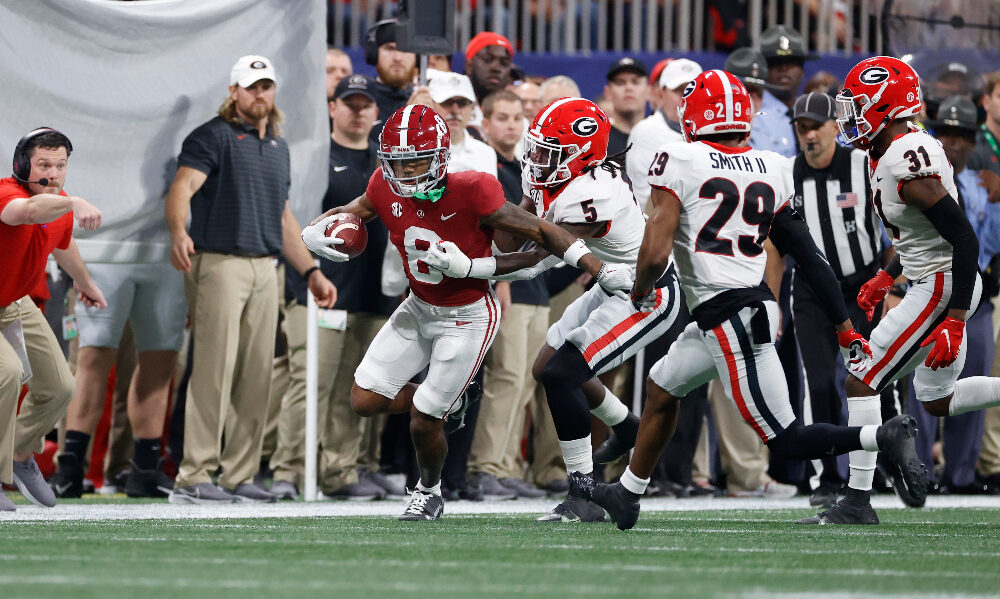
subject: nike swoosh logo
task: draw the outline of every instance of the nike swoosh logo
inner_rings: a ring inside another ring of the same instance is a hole
[[[463,326],[469,324],[471,324],[471,321],[456,321],[456,325],[459,326]]]
[[[347,166],[334,166],[333,171],[338,173],[343,171],[347,169],[349,167]]]
[[[72,485],[72,483],[66,483],[62,485],[55,485],[56,495],[63,495]]]
[[[240,140],[245,139],[243,138],[247,137],[247,134],[243,134],[241,135],[237,135],[237,139]]]
[[[877,184],[878,182],[879,184],[882,180],[882,178],[880,177],[876,177]]]
[[[448,215],[441,215],[441,220],[444,221],[445,221],[456,215],[458,213],[452,213]]]

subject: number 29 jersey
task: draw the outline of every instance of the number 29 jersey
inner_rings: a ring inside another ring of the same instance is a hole
[[[735,148],[709,142],[678,142],[662,145],[650,166],[647,179],[651,186],[672,192],[681,202],[680,222],[674,236],[673,255],[679,270],[678,276],[690,310],[724,291],[758,286],[763,280],[766,258],[763,246],[775,214],[787,206],[794,192],[789,159],[776,153],[744,147]]]
[[[436,306],[461,306],[473,303],[490,293],[488,280],[471,278],[453,279],[428,266],[423,260],[432,244],[442,240],[454,242],[469,258],[487,257],[491,255],[494,229],[480,224],[481,218],[498,210],[506,201],[500,182],[491,175],[475,171],[467,171],[448,174],[443,196],[435,202],[397,196],[391,189],[383,177],[382,168],[377,168],[371,176],[365,194],[373,205],[377,215],[387,227],[390,241],[397,249],[402,259],[411,290],[419,299]]]
[[[939,141],[920,129],[913,127],[909,132],[893,140],[882,157],[876,162],[871,160],[870,182],[874,194],[873,204],[900,258],[904,276],[914,282],[937,272],[950,271],[952,267],[952,247],[937,231],[918,208],[906,205],[900,197],[902,184],[911,179],[930,177],[939,179],[952,198],[941,201],[957,201],[958,193],[954,180],[953,169]]]

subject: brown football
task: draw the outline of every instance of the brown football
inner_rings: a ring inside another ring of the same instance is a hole
[[[367,244],[368,236],[365,224],[355,214],[342,213],[337,215],[337,220],[333,221],[326,229],[326,236],[342,239],[344,243],[336,245],[331,245],[331,248],[344,253],[353,258],[363,252]]]

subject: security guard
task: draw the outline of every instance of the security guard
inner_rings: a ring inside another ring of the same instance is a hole
[[[766,60],[768,69],[766,80],[772,86],[763,91],[761,113],[754,118],[750,145],[758,149],[770,150],[792,158],[796,154],[795,137],[792,127],[790,111],[798,94],[804,74],[804,63],[819,57],[805,53],[802,35],[794,29],[783,25],[777,25],[762,32],[760,40],[760,52]]]

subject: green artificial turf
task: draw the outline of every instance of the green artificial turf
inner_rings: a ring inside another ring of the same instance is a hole
[[[439,522],[401,523],[390,517],[353,517],[116,521],[0,522],[0,597],[48,598],[193,597],[212,599],[258,597],[464,597],[632,597],[805,596],[810,594],[928,596],[994,595],[1000,591],[1000,518],[995,510],[973,509],[881,510],[881,527],[803,527],[790,522],[804,510],[672,512],[643,513],[636,529],[622,533],[609,524],[539,524],[531,516],[447,515]]]

